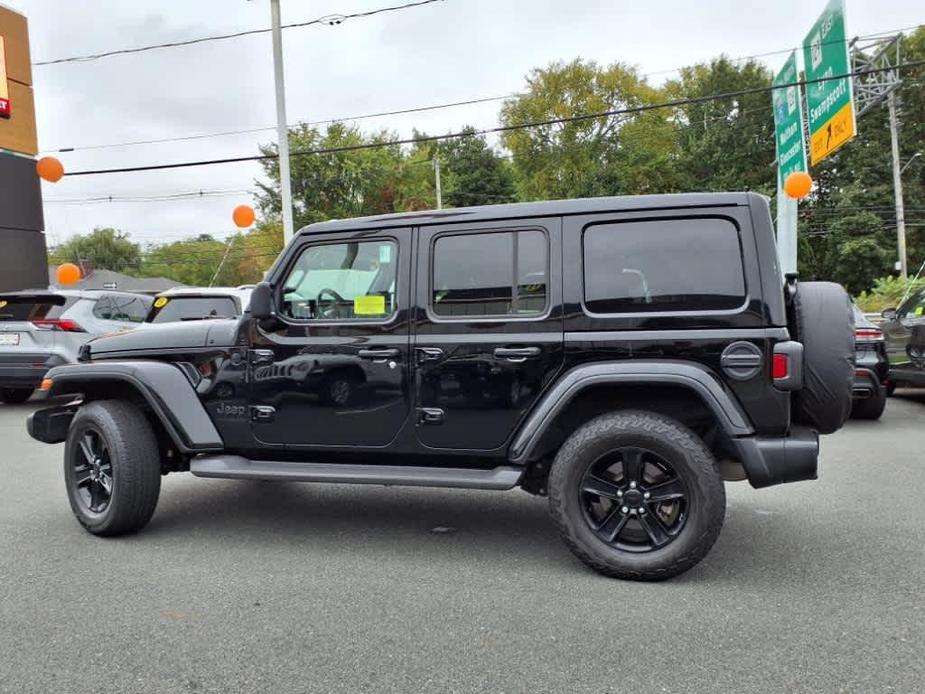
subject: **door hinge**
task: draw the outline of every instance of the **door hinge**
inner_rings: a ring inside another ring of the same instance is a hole
[[[252,349],[249,353],[249,359],[251,364],[255,365],[273,363],[275,355],[273,350],[269,349]]]
[[[417,362],[421,363],[440,360],[445,355],[442,349],[434,347],[416,347]]]
[[[418,422],[421,424],[429,424],[434,425],[443,423],[445,419],[445,411],[439,408],[426,408],[418,408]]]

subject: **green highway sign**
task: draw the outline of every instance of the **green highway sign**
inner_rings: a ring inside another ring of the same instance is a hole
[[[856,120],[854,107],[852,77],[847,77],[816,82],[811,81],[838,75],[848,75],[851,71],[845,25],[844,0],[830,0],[822,14],[813,26],[803,42],[803,60],[806,80],[810,82],[806,87],[811,163],[815,165],[856,135]]]
[[[778,168],[778,175],[781,185],[791,173],[798,171],[807,171],[807,167],[802,125],[802,103],[799,86],[794,84],[798,79],[796,63],[796,53],[794,50],[790,55],[773,81],[773,85],[792,85],[772,90],[772,95],[775,129],[775,139]]]

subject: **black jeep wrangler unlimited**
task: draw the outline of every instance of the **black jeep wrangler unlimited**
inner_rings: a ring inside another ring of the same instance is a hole
[[[70,504],[80,523],[93,534],[114,535],[141,530],[155,511],[162,474],[185,471],[201,477],[523,490],[548,497],[551,514],[569,548],[590,567],[613,577],[653,580],[682,573],[706,555],[720,532],[725,510],[724,480],[747,480],[755,487],[816,478],[819,435],[839,429],[851,409],[854,344],[853,319],[848,297],[840,286],[781,277],[766,198],[754,194],[724,193],[571,200],[391,215],[316,224],[300,231],[252,294],[250,311],[236,319],[186,322],[95,339],[85,347],[80,363],[51,369],[44,385],[51,395],[74,395],[71,403],[36,411],[27,422],[30,435],[43,442],[66,442],[64,470]]]

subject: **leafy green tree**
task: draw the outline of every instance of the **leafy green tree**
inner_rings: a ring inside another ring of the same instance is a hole
[[[170,278],[185,284],[196,286],[205,286],[209,284],[213,274],[219,266],[225,253],[226,244],[209,236],[201,237],[160,245],[152,245],[147,249],[141,269],[141,275],[151,277],[157,276]],[[231,273],[223,265],[222,279],[215,284],[238,284],[236,277],[231,277]]]
[[[474,127],[468,126],[461,131],[467,133],[464,137],[451,139],[440,143],[437,154],[441,162],[441,174],[444,206],[451,207],[474,206],[505,203],[515,201],[513,173],[509,164],[490,147],[483,136],[476,135]]]
[[[393,212],[401,209],[399,197],[399,184],[402,153],[398,145],[374,146],[396,139],[395,134],[384,130],[367,136],[356,126],[334,123],[324,131],[302,124],[289,131],[290,150],[296,155],[291,158],[291,179],[295,222],[297,227],[323,220]],[[259,183],[258,205],[267,219],[279,217],[281,213],[278,158],[263,160],[263,168],[271,184]],[[276,144],[261,146],[262,154],[273,155],[277,153]]]
[[[696,191],[750,190],[773,196],[776,190],[774,128],[770,94],[764,90],[750,94],[687,103],[675,109],[678,132],[678,163],[685,189]],[[682,69],[679,78],[666,84],[666,95],[672,100],[693,99],[770,86],[772,77],[768,69],[753,60],[738,65],[724,55],[711,61]]]
[[[675,131],[665,109],[657,109],[640,113],[610,115],[507,131],[502,136],[503,144],[512,152],[517,192],[522,199],[562,198],[607,195],[677,189],[677,178],[672,159]],[[577,115],[635,108],[658,103],[662,98],[661,92],[646,83],[633,68],[618,63],[603,68],[593,61],[576,60],[569,63],[558,63],[529,73],[525,93],[505,102],[500,116],[502,126],[544,122]]]
[[[52,249],[49,254],[49,262],[56,265],[66,262],[70,262],[87,267],[132,273],[138,270],[141,260],[141,253],[139,245],[131,241],[128,234],[115,229],[97,227],[90,234],[74,236]]]

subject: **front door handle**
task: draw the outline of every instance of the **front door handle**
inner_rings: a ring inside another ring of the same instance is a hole
[[[392,359],[396,358],[400,356],[400,350],[396,348],[386,348],[382,349],[360,349],[357,355],[361,358],[377,360]]]
[[[515,362],[521,362],[529,358],[534,358],[540,355],[541,351],[539,347],[533,346],[528,347],[508,348],[496,348],[493,353],[495,357],[504,359]]]

